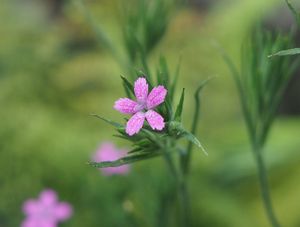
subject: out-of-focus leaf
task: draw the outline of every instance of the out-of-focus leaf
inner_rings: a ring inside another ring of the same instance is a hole
[[[173,83],[171,85],[169,90],[169,94],[171,102],[173,102],[175,90],[176,88],[179,75],[181,63],[181,58],[180,56],[175,73],[174,80],[173,78]]]
[[[268,57],[280,56],[295,55],[300,54],[300,48],[291,48],[293,49],[283,50],[278,52],[274,54],[269,55]]]
[[[235,82],[240,96],[240,101],[242,108],[243,114],[244,114],[247,126],[251,132],[252,130],[253,132],[253,125],[251,115],[249,110],[248,109],[247,102],[243,85],[241,79],[240,74],[237,68],[231,59],[225,51],[216,43],[215,42],[215,47],[217,48],[221,55],[224,61],[227,65]]]
[[[95,20],[93,16],[85,4],[83,0],[77,0],[75,1],[80,9],[83,13],[88,23],[93,30],[96,36],[96,37],[103,46],[108,49],[113,56],[120,64],[120,65],[124,66],[125,64],[124,60],[121,57],[120,59],[120,54],[115,47],[115,45],[113,45],[113,41],[111,39],[101,26]]]
[[[290,2],[289,0],[286,0],[286,2],[290,10],[291,10],[295,17],[296,21],[297,22],[299,27],[300,27],[300,13],[298,12],[297,11]]]
[[[161,56],[160,59],[160,70],[157,75],[157,82],[160,84],[165,85],[163,86],[168,87],[169,81],[169,72],[166,59],[164,58],[166,57]]]

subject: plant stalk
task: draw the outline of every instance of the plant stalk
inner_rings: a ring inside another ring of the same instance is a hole
[[[257,166],[259,181],[261,195],[263,202],[265,211],[270,223],[272,227],[280,227],[280,225],[274,212],[271,199],[268,181],[267,172],[265,164],[261,150],[261,148],[254,150],[255,158]]]
[[[189,201],[188,197],[186,181],[183,172],[185,170],[183,170],[180,165],[180,171],[177,171],[176,167],[173,161],[168,153],[165,153],[164,157],[167,164],[176,184],[176,190],[178,195],[179,203],[180,222],[180,226],[183,227],[188,227],[189,225]]]
[[[178,188],[179,192],[180,205],[181,211],[181,226],[184,227],[188,227],[189,225],[189,201],[187,189],[187,185],[185,179],[182,179],[179,185],[178,184],[179,190]]]

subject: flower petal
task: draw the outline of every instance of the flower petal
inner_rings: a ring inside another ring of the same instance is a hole
[[[46,206],[50,206],[54,205],[57,201],[57,195],[55,191],[50,189],[46,189],[48,190],[45,190],[41,192],[39,197],[41,204],[45,205]]]
[[[52,220],[44,219],[40,221],[38,226],[41,227],[57,227],[57,222],[56,220]]]
[[[125,156],[127,156],[126,155],[128,151],[126,150],[121,150],[117,149],[113,143],[109,142],[105,142],[101,144],[101,145],[94,155],[93,154],[92,160],[96,162],[110,161],[114,161]],[[126,174],[128,173],[130,169],[129,165],[124,165],[117,167],[113,167],[103,168],[99,169],[103,174],[107,176],[115,174]]]
[[[38,227],[39,225],[39,221],[36,219],[28,217],[29,218],[27,218],[22,222],[21,227]]]
[[[164,102],[167,92],[167,91],[164,87],[164,86],[159,85],[161,86],[154,87],[148,96],[147,101],[147,108],[150,109],[151,109],[159,105]]]
[[[126,128],[126,133],[131,136],[139,132],[143,125],[145,118],[145,114],[141,112],[138,112],[132,116],[127,123]]]
[[[120,98],[120,99],[116,101],[114,105],[114,109],[115,109],[120,112],[126,114],[133,114],[137,112],[136,110],[137,104],[136,102],[128,98]]]
[[[128,174],[130,170],[130,166],[128,165],[124,165],[117,167],[113,167],[101,168],[101,170],[103,174],[103,175],[107,176],[116,175],[124,175]]]
[[[142,103],[144,102],[145,103],[147,99],[148,91],[148,85],[146,79],[142,77],[138,78],[135,82],[134,87],[134,92],[138,102],[142,102]]]
[[[147,120],[149,124],[153,130],[162,130],[165,126],[164,119],[161,115],[156,112],[152,110],[148,110],[150,111],[147,111],[145,115]]]
[[[39,212],[40,208],[40,206],[39,202],[33,199],[28,199],[30,200],[25,201],[23,205],[23,212],[27,215],[32,216],[30,215],[35,215]]]
[[[60,221],[65,220],[71,217],[73,211],[71,206],[67,203],[66,202],[62,202],[58,204],[55,208],[55,211],[54,209],[56,219]]]
[[[100,147],[97,149],[96,153],[92,156],[93,161],[97,162],[110,161],[114,161],[118,159],[118,153],[116,152],[116,148],[114,144],[110,142],[103,142]]]

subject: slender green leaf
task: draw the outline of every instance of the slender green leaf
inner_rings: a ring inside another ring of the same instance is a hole
[[[216,47],[219,51],[224,61],[227,65],[236,84],[240,97],[240,101],[245,118],[247,126],[252,133],[254,130],[252,117],[247,105],[247,102],[245,93],[245,89],[242,84],[241,77],[240,79],[240,74],[235,65],[230,58],[226,52],[217,44],[215,44]]]
[[[184,101],[185,88],[184,90],[183,88],[180,100],[175,112],[175,116],[174,117],[175,121],[181,122],[182,113]]]
[[[194,95],[195,103],[195,110],[192,123],[191,132],[193,134],[197,133],[196,132],[197,127],[198,123],[199,116],[200,110],[200,93],[204,87],[208,84],[209,81],[215,78],[216,77],[209,77],[200,84],[196,90]]]
[[[271,58],[269,57],[280,56],[295,55],[300,54],[300,48],[291,48],[293,49],[283,50],[278,52],[270,55],[267,57]]]
[[[187,131],[183,131],[181,134],[181,136],[182,136],[189,141],[193,143],[197,146],[203,151],[205,155],[209,155],[208,154],[198,139],[191,133]]]
[[[97,40],[105,47],[120,64],[121,66],[126,67],[126,63],[120,56],[120,54],[115,47],[112,40],[111,39],[108,35],[95,19],[88,8],[87,7],[84,2],[84,0],[76,0],[77,5],[82,12],[88,24],[89,24],[96,36]]]
[[[168,86],[169,82],[169,72],[166,59],[164,58],[166,57],[160,56],[160,70],[162,70],[158,73],[157,78],[158,83],[164,85],[166,87],[170,87]]]
[[[171,102],[172,103],[173,103],[174,95],[178,80],[180,70],[181,62],[181,56],[179,59],[175,73],[174,80],[173,78],[173,83],[171,85],[169,93],[170,98]]]
[[[126,92],[129,97],[133,97],[131,96],[135,94],[134,93],[133,85],[123,76],[121,76],[121,78],[123,82],[124,87]]]
[[[191,134],[196,135],[196,130],[198,125],[200,110],[200,93],[205,86],[213,77],[210,77],[202,82],[198,87],[195,92],[194,96],[195,102],[195,107],[193,119],[191,129]],[[181,164],[183,168],[185,174],[187,174],[189,170],[189,164],[191,159],[191,155],[194,142],[190,141],[189,142],[187,145],[186,152],[181,158]]]
[[[289,8],[292,12],[297,22],[299,27],[300,27],[300,13],[298,12],[297,11],[290,2],[289,0],[285,0]]]
[[[115,161],[99,162],[88,162],[88,164],[94,167],[99,168],[116,167],[132,163],[139,161],[148,159],[156,157],[163,154],[160,152],[154,152],[148,153],[149,152],[145,153],[136,154],[119,159]]]
[[[96,114],[90,114],[90,115],[100,119],[108,123],[109,124],[113,125],[114,126],[119,129],[123,129],[124,127],[124,126],[118,123],[105,118]]]

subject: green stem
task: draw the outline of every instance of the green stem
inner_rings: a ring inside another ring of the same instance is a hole
[[[188,227],[189,225],[189,202],[187,189],[187,185],[185,180],[183,178],[178,186],[179,188],[179,196],[181,207],[181,226],[184,227]]]
[[[270,193],[268,182],[267,172],[264,161],[261,151],[260,147],[259,149],[254,150],[257,165],[259,178],[260,188],[262,198],[265,210],[266,213],[271,225],[274,227],[280,227],[280,225],[273,210],[273,208]]]
[[[183,170],[184,169],[180,168],[180,171],[177,171],[176,167],[170,155],[166,151],[164,157],[171,173],[174,178],[176,184],[176,188],[179,200],[180,224],[181,227],[188,227],[189,225],[189,209],[188,196],[185,178],[183,176]]]
[[[185,160],[190,161],[187,159],[189,158],[185,156],[188,155],[188,152],[183,152],[179,157],[180,175],[178,187],[179,193],[179,197],[181,206],[182,220],[181,224],[183,227],[187,227],[191,225],[189,225],[189,220],[190,208],[188,192],[187,187],[187,172],[188,168],[185,168],[189,166],[186,166],[182,165],[183,161]]]

